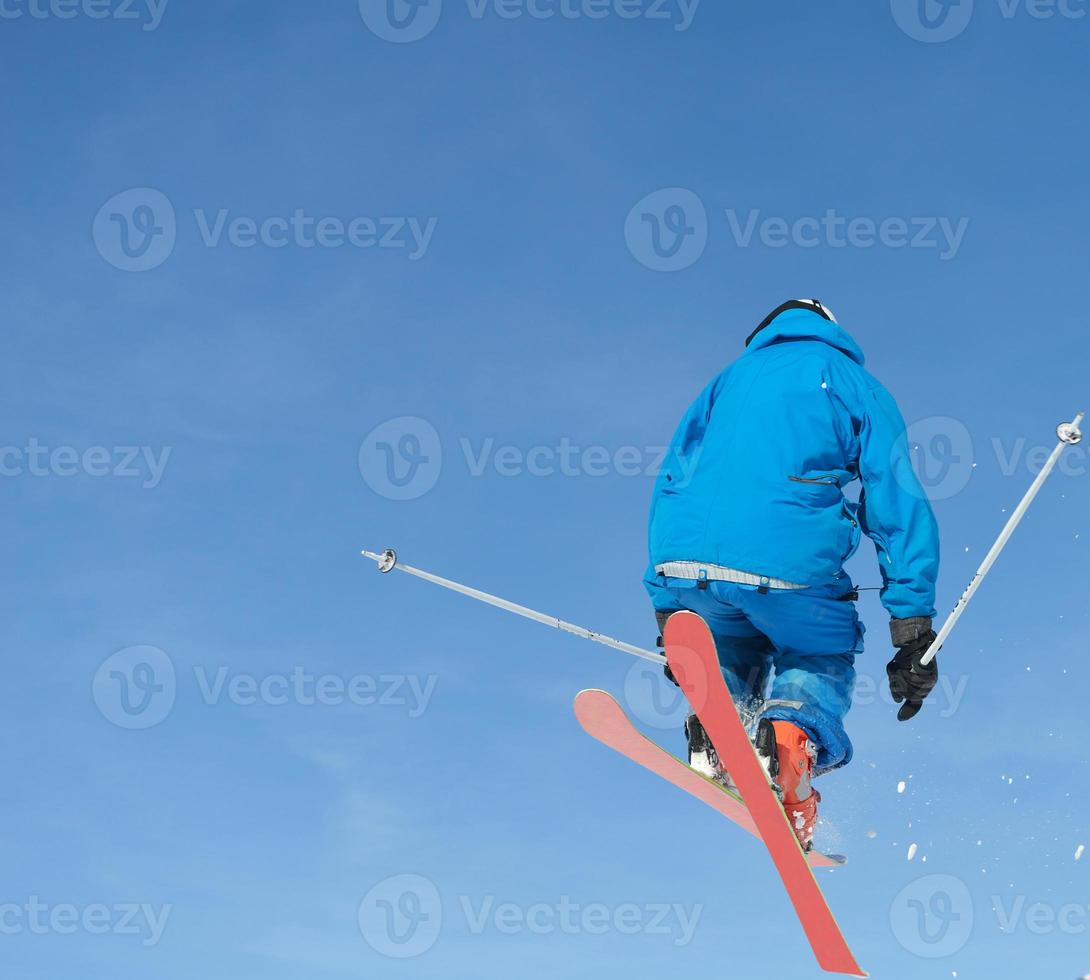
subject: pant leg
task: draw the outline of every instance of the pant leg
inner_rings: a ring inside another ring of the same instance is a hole
[[[771,694],[772,703],[763,716],[773,719],[790,721],[806,732],[818,747],[817,769],[825,771],[845,765],[852,759],[853,748],[844,726],[844,719],[850,709],[855,681],[854,655],[793,655],[775,656],[776,672]]]
[[[742,586],[726,586],[754,626],[766,634],[772,643],[775,673],[769,702],[763,717],[788,721],[803,729],[818,747],[817,768],[822,771],[848,764],[854,751],[843,722],[850,709],[855,681],[854,657],[863,650],[863,629],[853,602],[839,599],[846,587],[816,587],[808,590],[759,592]]]
[[[694,581],[659,577],[647,583],[661,631],[669,614],[686,609],[700,615],[708,625],[715,642],[718,659],[728,688],[739,707],[752,714],[761,709],[771,673],[773,648],[768,638],[748,620],[743,611],[711,590],[699,589]]]

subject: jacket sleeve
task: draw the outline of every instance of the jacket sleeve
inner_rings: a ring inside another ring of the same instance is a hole
[[[939,564],[939,540],[937,524],[927,497],[912,468],[904,422],[892,396],[877,383],[865,396],[860,429],[860,475],[862,482],[859,513],[862,529],[875,543],[883,581],[881,601],[893,619],[935,616],[935,587]]]

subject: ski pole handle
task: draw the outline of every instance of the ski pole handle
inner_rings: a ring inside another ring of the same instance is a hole
[[[963,612],[1020,522],[1042,486],[1054,468],[1066,446],[1076,444],[1083,438],[1079,427],[1084,417],[1085,412],[1079,412],[1071,423],[1063,423],[1056,428],[1059,441],[1047,461],[1018,505],[934,640],[921,660],[921,665],[926,667],[932,660],[953,629]]]

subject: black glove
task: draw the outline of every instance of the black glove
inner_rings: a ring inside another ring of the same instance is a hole
[[[937,657],[926,666],[922,666],[920,661],[936,638],[930,617],[915,617],[906,619],[895,619],[890,622],[891,639],[898,652],[886,667],[892,697],[896,703],[904,702],[896,715],[900,721],[906,721],[914,717],[922,707],[923,702],[935,687],[938,679]]]

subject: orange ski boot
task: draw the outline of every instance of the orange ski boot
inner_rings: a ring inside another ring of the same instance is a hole
[[[813,836],[817,821],[817,807],[821,797],[811,784],[817,752],[816,748],[805,732],[790,722],[764,719],[759,723],[755,746],[770,781],[777,793],[803,850],[809,852],[813,846]]]

